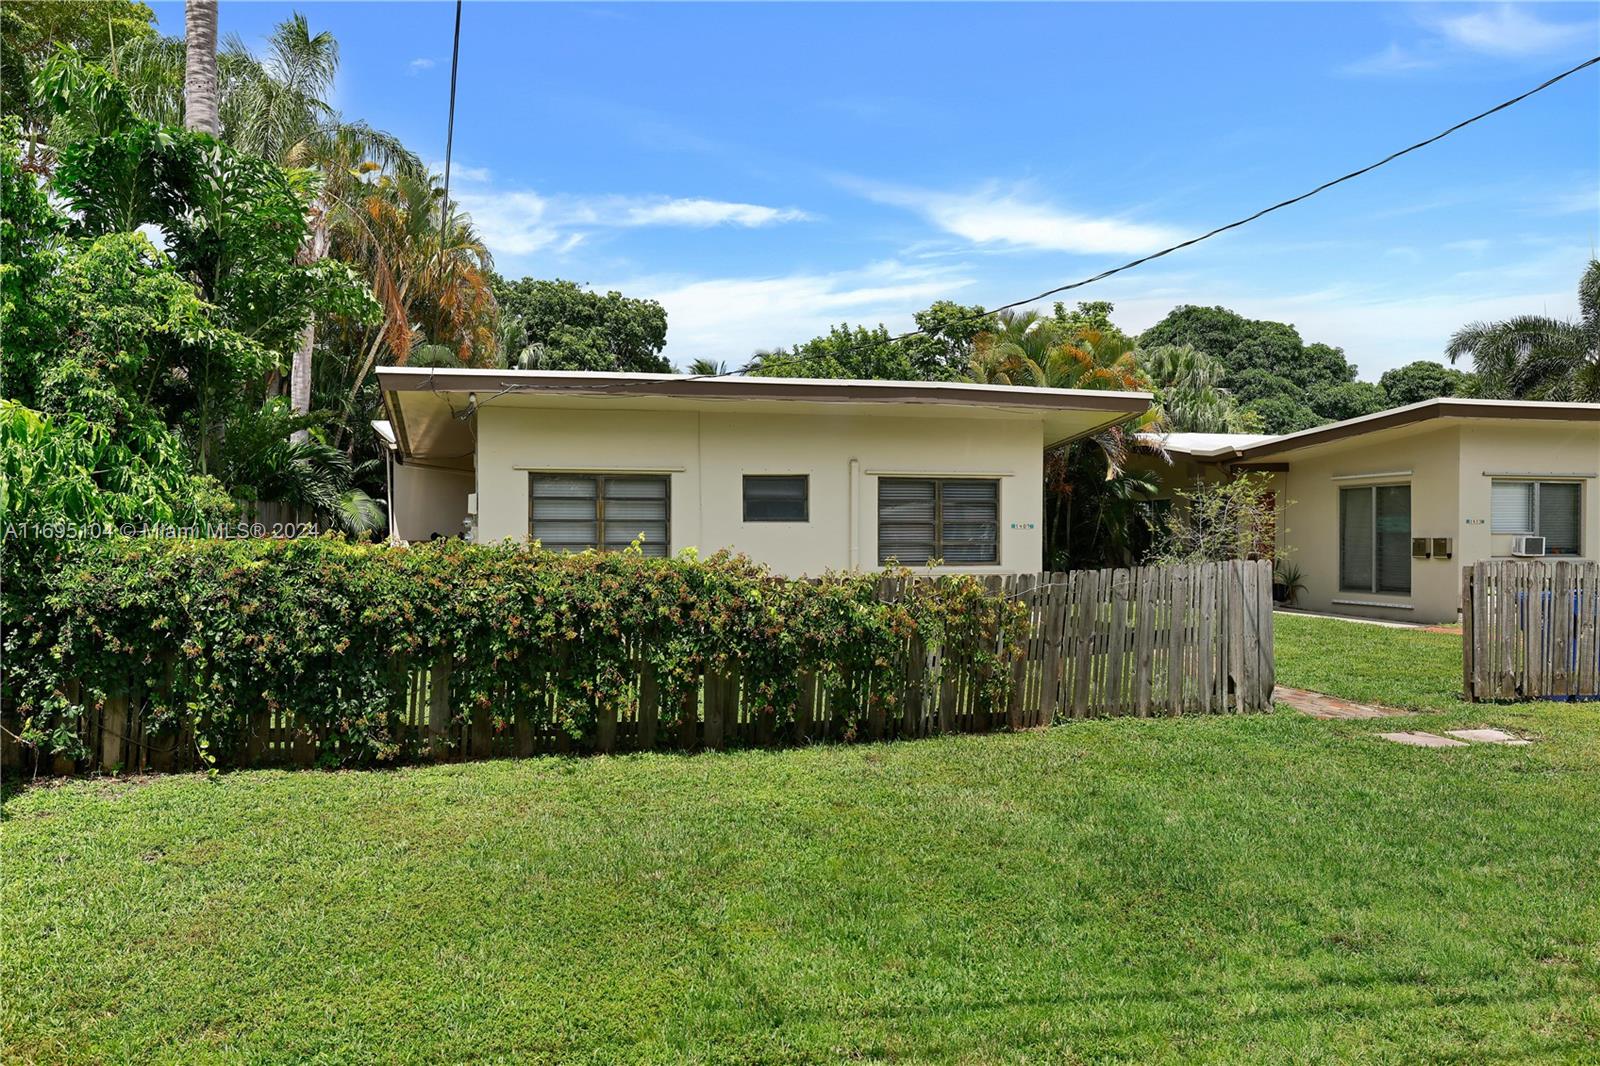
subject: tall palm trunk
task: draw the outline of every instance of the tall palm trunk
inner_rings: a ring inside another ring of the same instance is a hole
[[[185,98],[184,121],[185,128],[218,136],[220,132],[217,52],[218,0],[186,0],[185,53]]]
[[[290,386],[289,392],[292,411],[299,415],[308,414],[311,408],[312,378],[312,358],[315,342],[315,324],[313,319],[303,327],[291,365]],[[313,206],[314,219],[306,245],[301,252],[302,262],[315,264],[328,256],[331,242],[325,208],[320,204]],[[308,431],[301,429],[294,432],[291,438],[294,442],[302,442],[308,439]]]

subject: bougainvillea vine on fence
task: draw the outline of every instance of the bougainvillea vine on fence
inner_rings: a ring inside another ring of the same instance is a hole
[[[490,717],[498,730],[535,707],[552,728],[582,737],[603,708],[616,711],[633,698],[640,667],[654,675],[664,716],[678,713],[707,671],[737,672],[747,701],[784,722],[799,694],[802,674],[811,674],[855,715],[894,704],[903,690],[904,649],[912,639],[938,649],[985,689],[984,700],[1003,707],[1011,671],[1005,668],[1028,621],[1023,607],[997,598],[975,578],[950,576],[897,583],[900,595],[885,599],[882,575],[830,575],[809,582],[782,578],[740,557],[651,559],[634,552],[568,556],[517,545],[480,546],[454,542],[391,548],[328,537],[287,541],[119,539],[62,544],[30,553],[25,571],[10,565],[4,597],[6,716],[39,752],[70,757],[85,754],[80,716],[114,695],[139,694],[141,722],[182,735],[210,757],[232,762],[250,715],[282,708],[313,733],[327,763],[366,765],[416,756],[415,738],[402,729],[406,671],[448,660],[452,710],[459,723]]]

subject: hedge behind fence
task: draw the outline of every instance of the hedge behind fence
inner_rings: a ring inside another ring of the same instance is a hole
[[[978,683],[982,702],[1003,707],[1011,677],[1008,663],[1028,622],[1023,606],[996,598],[969,576],[905,582],[895,603],[880,598],[881,575],[833,575],[814,582],[785,580],[740,558],[650,560],[635,553],[560,555],[514,545],[480,546],[449,542],[398,548],[320,538],[291,541],[109,540],[56,546],[8,560],[4,594],[6,715],[9,727],[42,754],[75,759],[86,754],[84,714],[119,696],[136,705],[142,727],[179,736],[203,764],[239,765],[250,716],[285,709],[316,744],[323,765],[395,762],[423,754],[403,718],[409,675],[448,656],[454,722],[505,730],[515,715],[548,717],[537,725],[580,739],[590,734],[602,709],[614,715],[635,699],[641,670],[654,676],[665,726],[688,705],[706,672],[736,673],[746,697],[782,725],[796,702],[803,674],[811,674],[849,718],[892,707],[902,694],[907,641],[941,649],[947,664]]]

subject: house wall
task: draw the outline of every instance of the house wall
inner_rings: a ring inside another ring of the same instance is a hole
[[[471,471],[448,470],[396,462],[391,458],[391,497],[390,508],[391,534],[394,539],[410,542],[429,540],[435,533],[444,537],[452,537],[462,532],[469,494],[473,491],[473,475]]]
[[[1492,474],[1542,474],[1546,480],[1564,480],[1559,474],[1600,474],[1600,424],[1547,422],[1519,424],[1495,423],[1462,430],[1459,491],[1462,524],[1457,543],[1461,546],[1461,557],[1471,560],[1511,557],[1513,535],[1492,535],[1489,524]],[[1582,493],[1582,558],[1600,559],[1600,483],[1593,476],[1577,479]]]
[[[1297,606],[1309,610],[1421,622],[1454,621],[1459,600],[1460,570],[1456,560],[1412,559],[1410,594],[1390,594],[1346,591],[1339,589],[1339,490],[1369,485],[1408,484],[1411,488],[1411,536],[1454,536],[1460,544],[1458,514],[1460,429],[1450,425],[1396,440],[1352,444],[1333,452],[1292,460],[1284,477],[1289,504],[1286,509],[1283,537],[1289,558],[1302,569],[1305,589],[1297,598]]]
[[[1600,425],[1529,420],[1525,422],[1472,422],[1451,424],[1363,444],[1356,442],[1325,453],[1291,460],[1285,479],[1289,505],[1281,537],[1305,575],[1299,606],[1312,610],[1420,622],[1453,622],[1458,616],[1462,567],[1478,560],[1510,556],[1511,536],[1489,534],[1491,479],[1486,473],[1535,475],[1558,480],[1560,474],[1596,473],[1600,462]],[[1413,559],[1410,595],[1341,592],[1338,586],[1339,488],[1363,485],[1410,483],[1412,536],[1453,537],[1455,551],[1450,559]],[[1585,478],[1583,484],[1583,550],[1585,558],[1596,558],[1600,529],[1600,496],[1593,478]]]
[[[1042,565],[1042,422],[1035,420],[1002,420],[965,417],[896,417],[877,412],[784,415],[699,412],[584,411],[486,406],[478,412],[477,535],[482,542],[529,536],[528,492],[530,471],[666,473],[671,477],[671,552],[693,547],[704,553],[730,547],[789,575],[817,574],[829,569],[877,569],[877,483],[882,474],[997,476],[1000,483],[999,565],[948,569],[972,573],[1036,572]],[[802,523],[744,523],[742,477],[746,474],[806,474],[810,478],[809,521]]]

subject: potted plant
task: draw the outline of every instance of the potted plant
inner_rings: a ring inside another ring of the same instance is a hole
[[[1297,564],[1286,560],[1279,560],[1275,565],[1273,576],[1273,594],[1275,602],[1288,606],[1294,606],[1299,592],[1305,591],[1306,587],[1303,582],[1303,572]]]

